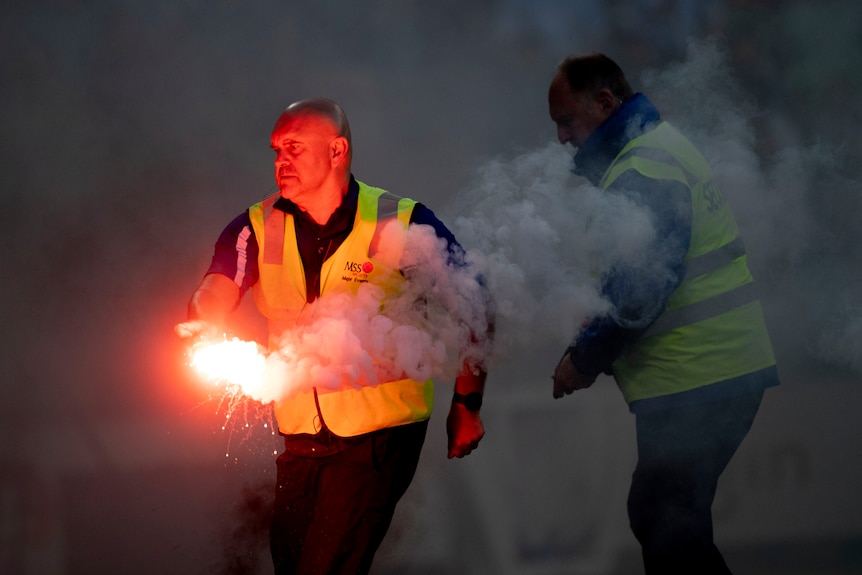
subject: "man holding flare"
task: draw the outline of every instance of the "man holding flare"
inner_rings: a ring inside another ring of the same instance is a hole
[[[316,98],[293,103],[279,116],[271,136],[278,193],[256,204],[232,221],[219,237],[211,266],[190,301],[188,321],[177,326],[177,334],[187,338],[218,333],[247,290],[252,288],[257,309],[267,318],[271,350],[276,351],[284,335],[315,322],[318,308],[335,299],[357,306],[371,294],[382,312],[407,289],[418,268],[468,270],[463,249],[442,222],[425,205],[361,183],[352,176],[352,141],[344,109],[331,100]],[[270,538],[275,574],[366,574],[389,526],[397,504],[412,481],[423,444],[434,400],[433,382],[402,370],[387,357],[373,357],[377,377],[360,374],[348,385],[332,387],[310,381],[288,397],[274,402],[274,413],[286,447],[277,460],[278,473]],[[472,322],[463,341],[463,356],[447,421],[448,456],[461,458],[475,450],[485,433],[480,413],[486,375],[480,354],[466,352],[467,346],[489,345],[492,328],[490,300],[477,280],[480,305],[473,309]],[[443,262],[405,262],[418,257],[407,236],[415,227],[430,230],[446,247]],[[420,299],[412,308],[426,304]]]

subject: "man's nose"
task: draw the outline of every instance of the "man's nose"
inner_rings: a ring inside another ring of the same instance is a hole
[[[560,144],[565,144],[569,142],[570,138],[569,130],[562,126],[558,126],[557,131],[558,139]]]

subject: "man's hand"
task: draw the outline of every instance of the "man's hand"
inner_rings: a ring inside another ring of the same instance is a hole
[[[185,339],[192,338],[199,338],[207,340],[215,340],[222,334],[227,315],[240,303],[240,289],[233,280],[219,273],[206,274],[192,297],[188,309],[188,321],[175,325],[175,331],[178,336]]]
[[[566,353],[556,367],[553,377],[553,397],[556,399],[570,394],[576,390],[590,387],[594,382],[597,376],[590,376],[579,373],[574,366],[570,358],[570,354]]]
[[[478,445],[485,433],[484,427],[478,411],[470,411],[461,403],[452,403],[447,419],[448,451],[448,458],[461,458],[471,453]]]
[[[209,340],[213,340],[217,338],[219,334],[218,326],[212,323],[201,320],[190,320],[176,325],[174,329],[178,336],[184,339],[193,338],[201,338]]]

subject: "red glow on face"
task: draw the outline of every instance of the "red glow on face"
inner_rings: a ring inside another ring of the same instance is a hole
[[[330,177],[333,169],[330,156],[330,144],[337,135],[334,126],[326,120],[315,115],[286,112],[278,119],[271,136],[271,146],[275,153],[274,167],[276,181],[282,196],[293,201],[303,207],[314,200],[325,180]]]
[[[372,263],[373,262],[367,261],[362,265],[362,269],[364,273],[370,273],[373,271],[374,267]]]

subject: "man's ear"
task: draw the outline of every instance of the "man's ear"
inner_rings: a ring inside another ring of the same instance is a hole
[[[347,162],[349,144],[346,138],[339,136],[330,141],[330,157],[333,165],[342,165]]]
[[[619,102],[609,88],[603,88],[596,93],[596,98],[602,111],[609,115],[619,106]]]

